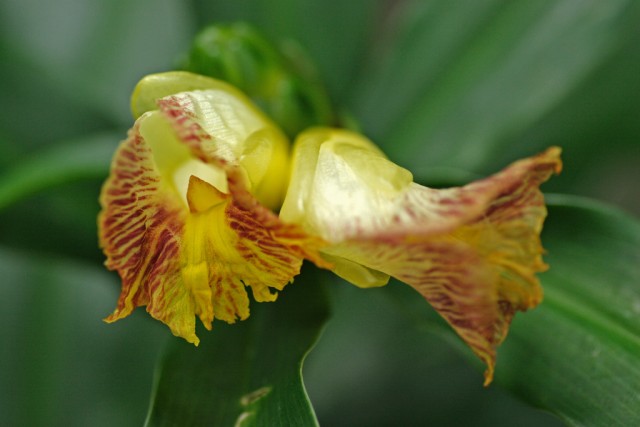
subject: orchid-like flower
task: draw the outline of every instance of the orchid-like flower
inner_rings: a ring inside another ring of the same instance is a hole
[[[271,301],[298,273],[305,258],[362,288],[385,285],[391,276],[411,285],[441,314],[486,365],[485,383],[492,380],[497,347],[504,339],[514,313],[536,306],[543,296],[536,274],[545,270],[539,236],[546,211],[539,185],[561,169],[559,148],[551,148],[537,156],[518,161],[496,175],[459,188],[438,190],[416,185],[410,172],[390,162],[374,144],[360,134],[341,129],[311,128],[297,137],[292,156],[285,136],[244,94],[224,82],[184,72],[173,72],[145,77],[137,86],[131,102],[137,121],[115,154],[110,175],[101,193],[100,242],[107,256],[106,267],[118,271],[123,283],[116,310],[106,319],[109,323],[129,315],[136,306],[144,306],[153,317],[167,324],[173,333],[197,345],[195,316],[210,330],[215,317],[230,323],[249,317],[248,287],[257,302]]]

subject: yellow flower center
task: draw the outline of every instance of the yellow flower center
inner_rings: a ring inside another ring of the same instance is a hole
[[[190,159],[177,167],[173,173],[173,182],[186,205],[189,205],[188,194],[191,188],[191,181],[193,177],[205,182],[221,192],[227,194],[229,193],[226,173],[213,165],[209,165],[197,159]]]
[[[151,146],[155,161],[165,182],[186,203],[189,181],[191,176],[195,176],[208,183],[223,193],[228,193],[227,178],[223,170],[198,159],[185,143],[179,140],[164,114],[156,110],[158,99],[168,95],[177,94],[187,104],[186,108],[194,115],[190,119],[213,139],[200,147],[206,151],[210,150],[229,163],[238,165],[244,173],[248,190],[265,206],[274,210],[280,207],[288,184],[289,164],[289,141],[274,123],[255,107],[247,97],[235,88],[223,82],[185,72],[172,72],[148,76],[139,82],[132,97],[132,109],[135,116],[147,115],[141,121],[140,133]]]

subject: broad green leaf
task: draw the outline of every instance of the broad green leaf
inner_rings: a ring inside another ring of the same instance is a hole
[[[10,47],[5,40],[0,39],[0,89],[3,95],[0,99],[0,114],[3,118],[0,128],[3,137],[2,146],[3,155],[0,161],[0,170],[16,161],[24,154],[55,141],[90,132],[105,126],[105,120],[93,109],[88,107],[85,99],[77,99],[78,92],[72,92],[63,86],[25,52]],[[73,85],[72,81],[66,84]]]
[[[551,198],[551,206],[543,237],[548,254],[546,260],[552,268],[542,276],[546,300],[530,313],[517,316],[508,338],[499,352],[497,368],[497,382],[511,390],[527,402],[555,413],[571,425],[590,426],[628,426],[640,424],[640,221],[609,207],[583,199],[565,196]]]
[[[49,147],[40,149],[28,157],[21,155],[8,169],[0,171],[0,244],[34,253],[48,253],[101,262],[105,259],[98,249],[96,226],[96,218],[99,209],[98,196],[102,181],[108,174],[110,161],[118,141],[125,135],[100,133],[69,141],[62,141]]]
[[[119,292],[117,277],[96,263],[79,262],[59,257],[53,258],[36,257],[32,252],[22,253],[3,246],[0,249],[0,335],[3,343],[0,347],[0,411],[3,426],[45,426],[58,427],[81,426],[103,427],[114,426],[140,426],[144,420],[146,403],[152,378],[153,366],[167,332],[158,322],[151,321],[143,310],[124,321],[109,326],[100,319],[113,311]]]
[[[93,17],[98,17],[85,43],[85,49],[78,60],[85,62],[76,66],[75,79],[79,92],[121,123],[130,124],[129,98],[134,86],[144,75],[156,72],[169,70],[175,57],[188,46],[189,40],[195,30],[192,26],[186,2],[170,0],[91,0],[97,2]]]
[[[456,168],[485,174],[503,166],[509,160],[531,154],[553,143],[565,146],[567,155],[576,156],[564,176],[593,173],[593,164],[586,162],[581,166],[581,153],[586,150],[594,161],[600,161],[608,148],[634,136],[637,153],[638,120],[633,120],[629,114],[640,107],[640,86],[636,84],[640,58],[638,46],[640,3],[630,0],[586,0],[503,1],[499,0],[459,1],[405,1],[399,17],[382,37],[386,47],[385,53],[363,71],[353,103],[356,115],[362,120],[365,130],[398,162],[420,176],[431,178],[443,167]]]
[[[34,108],[45,119],[50,115],[60,117],[57,126],[83,125],[76,121],[72,111],[62,109],[49,112],[44,107],[52,108],[63,101],[72,104],[77,114],[98,113],[113,123],[129,123],[128,99],[135,84],[143,75],[168,69],[175,56],[188,45],[188,40],[194,30],[191,26],[187,2],[168,0],[61,0],[56,2],[20,1],[7,1],[0,4],[0,34],[6,38],[6,48],[17,51],[30,67],[28,76],[0,81],[0,89],[11,94],[10,100],[25,109],[17,117],[21,122],[26,117],[33,117]],[[43,80],[48,86],[44,92],[51,95],[49,99],[32,88],[42,86]],[[24,98],[30,99],[32,105],[22,102]],[[14,88],[16,80],[21,84]],[[42,126],[36,126],[41,133]]]
[[[216,322],[212,331],[199,330],[198,334],[201,340],[198,348],[177,338],[171,339],[158,368],[147,426],[299,426],[317,426],[316,419],[302,382],[301,371],[303,361],[322,329],[328,314],[323,290],[313,278],[313,269],[305,272],[280,294],[276,303],[252,303],[250,319],[232,325]]]
[[[380,288],[360,289],[327,272],[324,279],[330,286],[332,316],[322,336],[305,363],[304,380],[321,425],[336,427],[365,426],[390,426],[505,427],[557,427],[563,425],[552,416],[521,403],[497,386],[483,387],[482,366],[420,295],[407,285],[393,280],[387,286]]]
[[[107,176],[112,155],[119,137],[112,134],[101,134],[86,137],[76,141],[57,144],[52,147],[33,154],[29,159],[17,163],[10,169],[0,175],[0,211],[18,201],[41,191],[74,181],[101,178]]]

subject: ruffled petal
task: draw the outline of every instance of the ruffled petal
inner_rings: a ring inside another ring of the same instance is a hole
[[[249,302],[245,287],[251,288],[255,300],[259,302],[273,301],[278,297],[275,291],[283,289],[299,272],[303,257],[295,246],[302,245],[309,246],[305,234],[294,235],[280,222],[265,225],[259,221],[254,211],[243,208],[228,194],[225,200],[201,212],[192,211],[187,219],[181,258],[182,282],[196,299],[196,313],[208,329],[214,317],[232,323],[238,319],[245,320],[249,315]]]
[[[114,156],[110,175],[103,187],[100,199],[102,210],[99,216],[99,240],[107,259],[105,264],[110,269],[118,271],[122,280],[122,289],[115,311],[104,320],[112,322],[127,316],[138,306],[146,306],[150,313],[170,326],[174,334],[182,336],[190,342],[197,342],[194,332],[195,325],[191,300],[180,283],[180,245],[186,219],[186,213],[179,198],[168,189],[158,170],[150,147],[140,133],[142,120],[138,121]]]
[[[403,169],[388,161],[374,145],[359,135],[344,131],[318,129],[301,136],[296,143],[292,183],[304,182],[306,190],[291,187],[281,213],[283,220],[300,223],[310,232],[315,232],[333,244],[321,250],[335,259],[357,264],[379,274],[393,276],[415,288],[452,326],[477,355],[486,363],[485,382],[489,384],[493,375],[497,346],[504,340],[513,314],[535,306],[541,301],[542,292],[535,274],[545,270],[539,236],[546,211],[539,185],[561,169],[560,149],[552,148],[537,156],[517,162],[492,177],[458,188],[440,190],[430,189],[411,182]],[[336,273],[349,280],[359,279],[335,269]],[[360,286],[367,286],[366,282],[355,282]]]
[[[227,178],[227,189],[233,201],[233,206],[253,218],[253,224],[269,231],[271,237],[286,246],[296,256],[307,259],[320,266],[327,267],[332,265],[319,255],[318,249],[327,245],[326,241],[318,236],[306,233],[300,225],[284,222],[265,205],[264,199],[268,199],[273,189],[283,187],[288,179],[288,162],[283,157],[283,145],[286,138],[268,119],[255,109],[250,111],[257,116],[250,120],[243,117],[250,113],[243,109],[243,103],[221,103],[217,94],[210,91],[192,91],[169,96],[157,101],[159,107],[179,137],[192,151],[193,155],[209,164],[215,165],[223,170]],[[263,169],[257,171],[251,166],[263,165]],[[266,245],[263,250],[267,253]]]
[[[169,326],[174,334],[196,344],[195,315],[210,329],[214,318],[230,322],[249,317],[249,300],[246,288],[251,288],[255,301],[275,301],[277,293],[297,275],[304,257],[326,267],[331,266],[319,256],[319,248],[326,244],[321,238],[308,235],[299,226],[285,224],[256,198],[253,192],[256,188],[272,188],[280,191],[287,178],[275,177],[269,185],[260,187],[267,179],[264,175],[270,166],[255,169],[255,155],[261,156],[265,162],[282,161],[281,144],[287,141],[272,141],[280,137],[277,130],[270,133],[267,122],[262,121],[262,116],[254,117],[232,98],[223,104],[224,93],[214,93],[215,108],[206,109],[212,102],[211,93],[200,92],[171,96],[159,101],[162,111],[149,112],[141,116],[115,155],[110,176],[103,187],[99,220],[101,245],[107,257],[107,267],[118,271],[122,279],[122,290],[116,311],[105,320],[111,322],[127,316],[137,306],[145,305],[149,313]],[[279,174],[286,175],[286,168]]]

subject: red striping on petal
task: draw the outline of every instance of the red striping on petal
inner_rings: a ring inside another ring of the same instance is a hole
[[[193,154],[205,163],[222,165],[227,163],[217,152],[215,141],[213,136],[207,133],[200,124],[197,117],[192,112],[192,107],[190,99],[184,95],[174,95],[158,100],[158,105],[161,111],[169,121],[181,141],[190,148]]]
[[[281,232],[289,227],[281,223],[268,227],[256,222],[253,212],[244,210],[231,203],[227,209],[227,215],[233,230],[237,232],[239,237],[236,248],[244,258],[267,278],[265,282],[269,283],[268,277],[275,275],[280,278],[275,281],[280,287],[284,278],[286,284],[298,273],[303,256],[297,246],[305,246],[305,242],[297,242],[299,245],[292,245],[287,241],[281,240]],[[257,277],[252,280],[243,280],[250,286],[261,279]],[[307,251],[313,251],[313,245],[307,245]],[[313,239],[306,237],[306,239],[312,241]],[[314,245],[318,247],[318,241]]]
[[[174,203],[158,190],[159,175],[156,171],[151,151],[139,132],[138,124],[130,131],[128,139],[123,142],[116,153],[112,165],[111,174],[105,183],[100,199],[102,210],[99,216],[100,234],[100,243],[107,257],[106,266],[118,272],[122,280],[122,290],[116,310],[107,320],[112,321],[127,315],[137,306],[149,304],[154,287],[158,286],[158,277],[170,270],[168,260],[177,253],[175,239],[181,226],[179,210]]]
[[[244,173],[216,153],[215,138],[207,134],[199,124],[185,97],[173,96],[158,101],[160,108],[182,142],[188,146],[195,157],[223,168],[227,174],[231,198],[221,205],[206,207],[197,212],[189,212],[180,198],[161,185],[150,148],[139,133],[139,121],[115,154],[110,175],[101,193],[100,242],[107,256],[106,266],[117,271],[122,279],[122,289],[116,309],[106,320],[114,321],[128,315],[136,306],[145,305],[151,315],[167,324],[175,334],[197,343],[195,335],[195,315],[209,328],[214,317],[231,323],[249,316],[248,299],[245,288],[251,286],[255,299],[271,301],[277,297],[273,291],[282,290],[299,272],[302,261],[306,258],[326,268],[331,266],[319,255],[319,248],[327,244],[322,239],[306,234],[299,226],[282,223],[274,213],[259,204],[247,190]]]
[[[353,234],[358,228],[356,220],[348,225],[347,238],[331,248],[332,253],[394,277],[412,286],[446,319],[480,359],[486,362],[485,385],[491,381],[495,364],[496,350],[505,337],[511,320],[516,311],[525,311],[540,302],[543,295],[535,274],[545,270],[539,235],[546,212],[543,196],[538,187],[553,174],[561,170],[560,149],[552,148],[537,156],[519,161],[495,175],[460,188],[433,190],[413,184],[400,203],[401,208],[387,222],[381,221],[365,233]]]
[[[326,262],[319,254],[319,249],[328,243],[318,237],[309,235],[299,226],[292,224],[285,224],[273,212],[261,205],[257,201],[248,191],[243,183],[242,174],[238,167],[228,166],[226,170],[229,190],[233,198],[233,203],[227,211],[227,215],[235,230],[239,230],[238,235],[246,241],[250,241],[259,248],[261,253],[268,253],[270,257],[277,259],[283,262],[290,262],[291,258],[307,259],[324,268],[330,268],[331,264]]]

